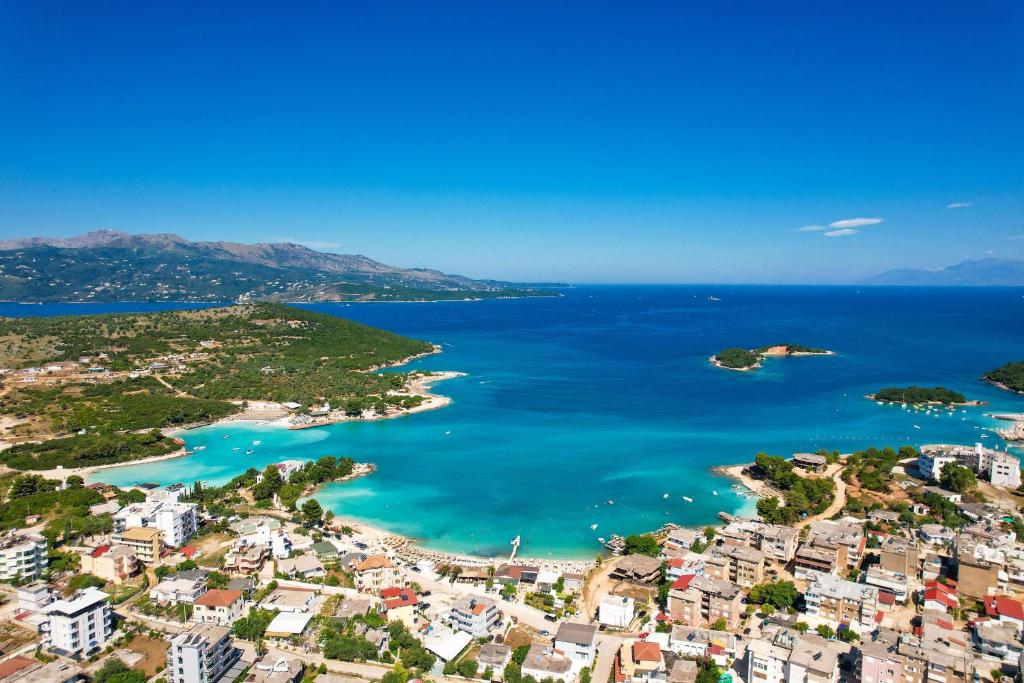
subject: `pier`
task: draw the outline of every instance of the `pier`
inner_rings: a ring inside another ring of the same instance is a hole
[[[511,541],[512,549],[508,559],[510,562],[514,559],[520,546],[522,536],[518,535]]]

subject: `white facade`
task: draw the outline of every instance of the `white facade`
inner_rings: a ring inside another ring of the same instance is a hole
[[[634,616],[634,606],[635,602],[633,598],[609,595],[603,598],[599,606],[598,615],[598,621],[602,624],[618,628],[627,628],[632,621]]]
[[[169,683],[213,683],[221,679],[226,671],[239,659],[240,651],[233,644],[228,627],[207,623],[201,623],[193,627],[188,631],[173,637],[166,655],[167,663],[165,674]]]
[[[1020,462],[1018,458],[1007,453],[1001,452],[996,452],[992,458],[990,468],[990,481],[992,485],[1009,488],[1017,488],[1021,486],[1020,466]]]
[[[494,600],[486,597],[464,594],[453,603],[450,614],[450,620],[456,628],[475,637],[481,637],[486,636],[490,628],[499,621],[501,615]]]
[[[150,599],[160,604],[177,604],[181,603],[192,604],[207,591],[205,581],[200,580],[168,578],[158,583],[149,593]]]
[[[91,587],[76,593],[69,598],[53,602],[44,609],[48,621],[41,626],[44,646],[51,650],[77,656],[87,655],[102,648],[113,634],[113,626],[108,595],[96,588]]]
[[[115,531],[120,532],[132,527],[150,527],[160,529],[164,535],[164,543],[173,547],[179,547],[198,532],[197,505],[170,501],[148,501],[127,506],[114,515]]]
[[[43,537],[30,534],[20,534],[14,533],[3,537],[0,541],[0,580],[9,581],[16,579],[34,579],[38,577],[48,564],[47,555],[47,543]]]

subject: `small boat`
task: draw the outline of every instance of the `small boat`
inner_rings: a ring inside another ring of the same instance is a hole
[[[685,502],[692,503],[693,501],[692,497],[684,496],[682,498]]]
[[[607,502],[608,505],[614,505],[614,500],[610,499]]]
[[[598,528],[598,524],[594,523],[596,524],[593,524],[589,527],[593,530],[595,530]]]
[[[221,438],[226,439],[230,438],[230,435],[225,435]]]
[[[717,496],[718,494],[718,492],[716,491],[712,491],[712,495]]]
[[[597,539],[600,543],[604,544],[606,541],[604,537],[600,537]]]
[[[205,450],[206,447],[203,445],[199,445],[201,446],[195,446],[193,450],[197,452],[200,451]]]
[[[669,494],[668,493],[664,493],[666,494],[663,494],[663,499],[667,499],[669,498]]]
[[[914,429],[921,429],[921,427],[915,424],[916,425],[912,425]]]
[[[449,430],[445,432],[445,435],[450,435],[451,433],[451,431]]]
[[[233,450],[231,451],[237,451],[241,450],[240,447],[235,447],[231,449]]]
[[[259,440],[255,440],[251,443],[255,446],[261,445],[263,441]]]
[[[254,453],[254,449],[249,449],[245,451],[247,455],[250,454]]]
[[[721,301],[721,299],[717,297],[712,295],[707,298],[708,301]]]

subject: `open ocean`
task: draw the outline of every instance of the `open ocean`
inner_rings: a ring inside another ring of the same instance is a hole
[[[242,425],[195,429],[185,436],[188,446],[207,445],[203,452],[173,461],[105,470],[94,478],[120,485],[149,481],[222,483],[246,468],[286,459],[345,455],[380,466],[374,476],[324,488],[315,497],[332,510],[420,539],[428,546],[443,550],[488,554],[507,553],[510,539],[521,533],[524,556],[586,557],[600,550],[596,538],[654,529],[669,520],[686,526],[713,523],[719,510],[735,512],[752,502],[732,493],[729,481],[710,474],[711,466],[750,461],[758,451],[784,455],[823,447],[847,452],[869,446],[956,442],[1005,446],[999,437],[984,430],[997,424],[984,411],[1024,411],[1024,399],[979,381],[980,374],[1005,362],[1024,359],[1024,289],[717,286],[608,286],[573,288],[557,298],[418,304],[317,304],[306,307],[442,344],[445,353],[411,363],[411,368],[461,370],[469,376],[437,384],[434,391],[454,397],[451,407],[401,418],[297,431]],[[875,404],[862,396],[886,385],[944,385],[992,404],[935,417]],[[712,367],[706,359],[719,349],[786,342],[830,348],[837,356],[768,359],[761,370],[743,374]],[[4,306],[0,315],[32,315],[139,310],[174,307],[141,304]],[[263,442],[248,456],[232,447],[250,447],[253,439]]]

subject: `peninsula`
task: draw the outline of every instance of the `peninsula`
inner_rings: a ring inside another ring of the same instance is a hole
[[[1007,363],[986,373],[982,378],[1000,388],[1019,393],[1024,393],[1024,361],[1018,361]]]
[[[93,467],[184,453],[181,441],[165,431],[230,419],[286,418],[296,423],[389,417],[445,404],[447,400],[429,393],[429,385],[453,374],[382,372],[377,370],[440,351],[436,346],[331,316],[278,304],[261,302],[198,310],[140,314],[0,319],[0,443],[11,446],[0,453],[0,463],[18,470]]]
[[[780,357],[818,355],[834,355],[833,351],[796,344],[774,344],[751,349],[733,347],[722,350],[709,359],[711,363],[717,367],[740,371],[748,371],[762,367],[762,361],[767,357]]]

